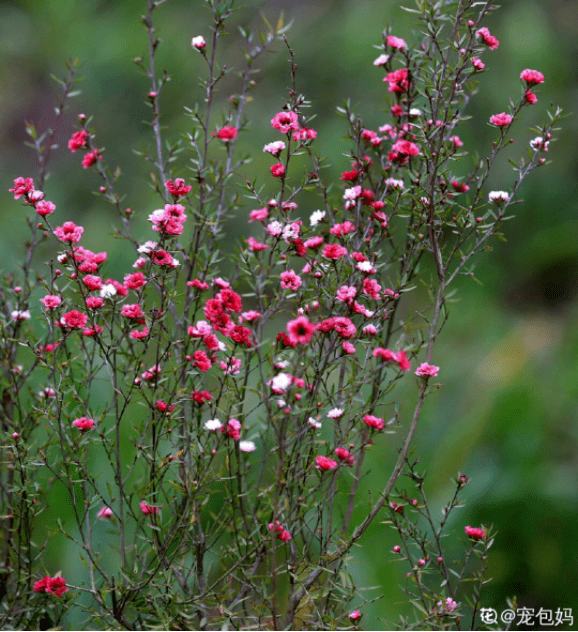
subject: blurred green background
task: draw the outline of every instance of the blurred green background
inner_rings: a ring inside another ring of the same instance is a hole
[[[445,386],[427,401],[416,445],[428,475],[427,489],[434,505],[441,507],[452,492],[451,478],[460,471],[471,478],[464,494],[468,507],[456,513],[452,527],[460,537],[465,525],[494,524],[500,532],[490,560],[490,582],[483,605],[503,610],[506,597],[516,595],[523,606],[537,608],[573,607],[578,618],[578,282],[578,243],[577,116],[566,119],[547,157],[554,161],[533,174],[523,186],[517,218],[504,226],[508,243],[494,242],[494,251],[480,258],[477,276],[481,284],[463,279],[434,358]],[[84,60],[82,95],[72,101],[56,137],[61,146],[52,159],[53,177],[44,188],[60,213],[85,225],[87,234],[102,235],[102,242],[85,245],[110,252],[107,273],[112,276],[134,257],[108,235],[115,219],[107,205],[90,193],[101,183],[79,167],[80,158],[65,149],[79,111],[94,116],[98,146],[105,147],[110,166],[121,165],[125,174],[118,187],[145,225],[147,214],[159,205],[148,184],[148,167],[132,153],[133,148],[151,147],[146,99],[149,86],[132,60],[146,54],[146,34],[138,19],[146,4],[136,0],[3,0],[0,4],[0,187],[0,244],[3,270],[16,268],[26,230],[20,208],[7,192],[16,176],[36,175],[33,152],[25,147],[24,119],[43,129],[52,123],[56,87],[49,74],[64,75],[64,61],[71,56]],[[349,165],[342,153],[343,122],[334,111],[349,96],[372,130],[385,122],[382,75],[372,65],[384,26],[393,23],[393,33],[411,42],[413,23],[397,2],[385,0],[278,0],[267,2],[248,0],[227,26],[231,34],[221,60],[230,67],[241,63],[235,25],[262,27],[261,10],[272,23],[282,14],[295,22],[288,35],[299,65],[297,88],[311,100],[318,136],[316,148],[333,166],[326,178],[335,177]],[[537,106],[526,108],[514,134],[517,138],[508,155],[518,158],[534,135],[527,129],[545,120],[545,108],[550,101],[573,113],[577,111],[578,3],[561,0],[509,0],[486,24],[502,43],[497,51],[483,55],[489,71],[481,77],[479,93],[470,106],[471,123],[459,129],[463,141],[483,154],[491,145],[488,115],[507,109],[508,99],[519,95],[519,72],[529,66],[546,75]],[[203,100],[197,79],[203,70],[200,57],[190,47],[191,36],[209,33],[210,14],[201,1],[171,0],[156,12],[163,44],[158,53],[158,69],[167,68],[174,78],[163,94],[161,110],[174,138],[191,129],[182,108]],[[407,609],[401,589],[407,569],[391,562],[395,535],[379,523],[366,533],[353,571],[360,586],[378,586],[365,597],[385,596],[364,610],[363,628],[379,628]],[[253,128],[241,136],[241,149],[257,156],[246,172],[255,175],[269,162],[262,158],[261,146],[272,139],[268,122],[282,104],[289,82],[287,53],[279,43],[260,65],[264,72],[248,110]],[[64,541],[52,545],[50,572],[79,565]],[[508,190],[515,176],[503,157],[488,188]],[[385,470],[376,459],[368,483],[379,489]],[[224,101],[238,86],[232,75],[219,92]],[[176,176],[187,175],[185,154],[176,166]]]

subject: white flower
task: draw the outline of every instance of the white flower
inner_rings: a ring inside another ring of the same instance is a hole
[[[204,425],[205,429],[212,431],[214,431],[218,430],[222,427],[222,423],[217,419],[211,419],[213,420],[208,420]]]
[[[420,109],[416,108],[411,108],[409,112],[409,116],[414,117],[420,116],[422,115],[422,111]]]
[[[347,200],[354,200],[361,195],[361,185],[360,187],[359,185],[354,187],[346,189],[344,193],[343,198]]]
[[[287,225],[283,229],[283,238],[286,242],[291,239],[295,239],[299,236],[300,228],[299,223],[295,222]]]
[[[266,231],[272,236],[276,236],[280,235],[283,229],[282,225],[279,221],[275,220],[266,226]]]
[[[370,273],[374,273],[377,271],[374,269],[370,261],[361,261],[363,262],[358,262],[356,266],[357,269],[363,272]]]
[[[489,194],[489,201],[494,202],[498,204],[508,201],[510,194],[504,191],[491,191]]]
[[[144,245],[140,246],[137,251],[141,254],[147,254],[153,250],[157,247],[157,242],[149,241],[147,241]]]
[[[239,442],[239,450],[247,453],[255,451],[257,449],[255,443],[252,441],[244,440]]]
[[[268,384],[272,389],[275,393],[280,394],[284,393],[291,384],[292,379],[290,375],[282,372],[277,375],[270,380]]]
[[[206,46],[206,42],[202,35],[198,35],[200,36],[193,37],[191,41],[191,45],[198,50],[202,49]]]
[[[388,61],[390,56],[386,54],[381,54],[374,60],[373,65],[376,66],[381,66],[385,65]]]
[[[387,178],[385,182],[386,185],[395,189],[403,189],[404,187],[404,182],[402,179],[388,178]]]
[[[276,141],[266,144],[262,151],[270,153],[273,155],[277,156],[287,147],[283,141]]]
[[[67,261],[67,257],[66,253],[64,253],[57,256],[57,261],[58,259],[59,263],[63,264]]]
[[[310,217],[310,224],[311,226],[315,226],[319,224],[324,218],[326,214],[326,212],[321,210],[316,210],[318,211],[313,212]]]
[[[548,151],[549,140],[544,140],[542,137],[538,136],[531,140],[530,143],[531,148],[536,151],[542,150],[543,151]]]
[[[313,427],[311,428],[319,429],[322,427],[322,423],[314,418],[313,417],[309,417],[308,422],[307,422],[309,426]]]
[[[344,413],[344,409],[340,408],[333,408],[328,412],[327,417],[331,419],[336,419],[340,418],[343,414]]]
[[[100,297],[106,299],[111,298],[117,294],[117,290],[113,284],[107,283],[109,284],[104,284],[101,290],[100,291]]]
[[[11,314],[13,320],[18,321],[24,321],[22,320],[30,319],[30,312],[27,310],[14,310]]]

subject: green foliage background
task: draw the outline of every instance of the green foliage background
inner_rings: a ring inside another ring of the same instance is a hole
[[[463,278],[435,356],[444,387],[427,401],[417,441],[416,454],[422,456],[432,502],[440,508],[452,492],[451,478],[459,471],[468,475],[467,506],[453,520],[456,537],[462,537],[464,525],[494,524],[500,530],[490,561],[491,582],[483,605],[503,610],[506,597],[516,595],[522,605],[537,608],[573,607],[578,618],[578,367],[577,240],[578,236],[577,117],[568,118],[548,156],[554,161],[536,172],[521,189],[525,204],[515,207],[519,216],[503,228],[509,243],[494,242],[494,251],[479,260],[478,282]],[[57,136],[60,143],[45,190],[62,219],[73,219],[86,227],[87,247],[109,250],[108,275],[120,278],[135,257],[109,235],[114,219],[109,208],[90,192],[100,184],[65,147],[79,112],[94,116],[98,145],[106,147],[110,166],[121,165],[125,174],[119,186],[142,223],[141,236],[147,235],[146,216],[159,205],[147,182],[148,168],[131,150],[151,146],[146,95],[149,87],[132,60],[147,53],[145,32],[137,17],[145,10],[145,0],[4,0],[0,5],[0,199],[0,246],[4,271],[17,267],[26,230],[21,209],[7,191],[16,176],[36,175],[33,153],[23,147],[25,119],[42,129],[52,123],[55,88],[49,74],[64,75],[64,61],[71,56],[84,60],[82,95],[73,100]],[[336,179],[346,167],[343,123],[334,109],[350,96],[370,129],[385,123],[384,83],[372,64],[384,25],[393,22],[393,33],[413,43],[412,22],[396,2],[385,0],[277,0],[268,2],[248,0],[229,26],[223,60],[230,67],[241,63],[236,24],[260,28],[260,10],[273,22],[284,12],[285,21],[295,20],[288,36],[299,65],[297,88],[311,100],[318,136],[316,148],[333,166],[324,177]],[[489,71],[481,77],[479,93],[470,107],[471,123],[459,132],[466,145],[484,154],[491,145],[491,129],[485,124],[490,114],[507,109],[508,99],[519,95],[519,72],[530,66],[546,75],[537,106],[525,109],[510,156],[519,157],[533,136],[527,128],[542,121],[549,100],[572,112],[577,110],[578,6],[563,0],[510,0],[487,23],[501,43],[499,50],[483,55]],[[161,100],[161,110],[174,138],[190,129],[182,108],[203,100],[197,79],[203,70],[200,56],[190,49],[190,37],[209,32],[209,13],[200,0],[171,0],[156,13],[162,39],[158,65],[174,75]],[[407,569],[391,563],[395,534],[377,523],[365,535],[354,570],[359,586],[376,586],[365,597],[385,596],[365,610],[364,628],[379,628],[407,609],[401,589]],[[280,109],[290,81],[286,50],[279,46],[267,59],[249,111],[253,128],[242,136],[241,149],[256,156],[247,174],[263,176],[268,164],[260,149],[273,138],[268,120]],[[81,579],[83,570],[65,542],[54,540],[48,553],[46,572],[53,574],[61,569],[71,583]],[[375,455],[367,486],[380,490],[399,439],[393,437],[390,456]],[[514,175],[503,157],[500,171],[495,173],[489,189],[508,189]],[[224,101],[236,88],[232,75],[220,90]],[[182,155],[176,175],[187,176],[186,154]],[[245,215],[231,221],[231,231],[245,227]],[[412,404],[410,400],[401,415],[406,421]],[[61,500],[56,492],[50,500],[60,509]],[[53,255],[47,244],[44,261]]]

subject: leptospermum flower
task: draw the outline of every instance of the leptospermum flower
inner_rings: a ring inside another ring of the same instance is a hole
[[[481,528],[477,528],[469,526],[466,526],[464,530],[467,536],[473,540],[478,541],[486,538],[487,536],[486,532]]]
[[[338,467],[338,463],[334,460],[325,456],[316,456],[316,468],[327,471],[328,470],[332,470]]]
[[[200,36],[193,37],[191,41],[191,46],[196,49],[200,51],[202,51],[206,46],[206,42],[202,35],[198,35]]]
[[[93,419],[85,417],[75,419],[72,423],[72,425],[82,431],[90,430],[94,427],[95,423]]]
[[[439,367],[425,363],[421,363],[415,371],[415,375],[422,377],[436,377],[439,371]]]
[[[141,501],[139,505],[141,512],[145,515],[157,515],[160,513],[160,509],[161,508],[148,505],[145,501]]]
[[[503,191],[491,191],[488,197],[489,201],[498,204],[504,203],[509,200],[510,196],[509,192]]]
[[[217,419],[211,419],[213,420],[208,420],[204,425],[205,429],[212,431],[220,430],[223,426],[222,422]]]
[[[113,510],[107,506],[103,506],[97,513],[97,517],[102,519],[106,519],[110,518],[113,514]]]
[[[509,126],[513,119],[514,118],[510,115],[504,112],[497,114],[490,116],[490,123],[498,127],[504,127]]]
[[[71,221],[67,221],[61,226],[55,228],[54,233],[61,242],[68,243],[70,244],[79,242],[84,231],[84,228],[75,224],[75,223]]]
[[[287,323],[287,330],[291,343],[298,344],[308,344],[316,330],[316,325],[310,322],[308,318],[304,316],[299,316],[299,317]]]
[[[218,131],[216,135],[219,139],[226,143],[237,138],[238,134],[238,130],[234,127],[230,126],[225,126]]]
[[[64,578],[58,576],[52,577],[47,576],[35,582],[33,586],[33,590],[38,593],[43,592],[56,595],[56,596],[61,598],[64,592],[69,590],[66,586],[66,582]]]
[[[384,419],[368,414],[363,417],[363,421],[370,427],[376,430],[382,430],[385,428]]]
[[[241,442],[240,440],[238,445],[241,452],[248,453],[255,451],[257,449],[256,444],[252,441],[246,440],[242,440]]]

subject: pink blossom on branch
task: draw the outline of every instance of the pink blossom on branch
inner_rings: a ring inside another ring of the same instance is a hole
[[[79,242],[84,231],[84,228],[75,224],[75,223],[71,221],[67,221],[61,226],[55,228],[54,233],[61,242],[70,244]]]
[[[421,363],[415,371],[415,375],[422,377],[436,377],[439,371],[439,367],[425,363]]]
[[[298,116],[295,112],[291,111],[285,111],[277,113],[271,121],[271,125],[276,129],[283,133],[287,133],[291,131],[297,131],[299,128]]]
[[[478,541],[487,538],[486,532],[481,528],[477,528],[469,526],[466,526],[464,530],[467,536],[473,540]]]
[[[310,322],[308,318],[304,316],[300,316],[294,320],[288,322],[287,326],[287,330],[291,343],[300,344],[308,344],[316,330],[316,325]]]
[[[504,127],[509,126],[513,119],[514,118],[510,115],[503,112],[498,114],[492,115],[490,118],[490,123],[496,126],[500,127]]]
[[[316,456],[316,469],[320,469],[325,471],[330,470],[337,468],[338,464],[336,461],[328,457],[322,456]]]
[[[72,423],[72,425],[82,431],[89,430],[93,428],[95,424],[94,420],[86,417],[76,418]]]
[[[535,70],[529,69],[524,69],[520,75],[520,79],[526,82],[528,86],[531,86],[543,83],[545,79],[544,75],[540,72]]]
[[[491,34],[488,28],[484,27],[478,30],[477,34],[490,49],[491,50],[496,50],[499,46],[499,42],[496,37]]]

